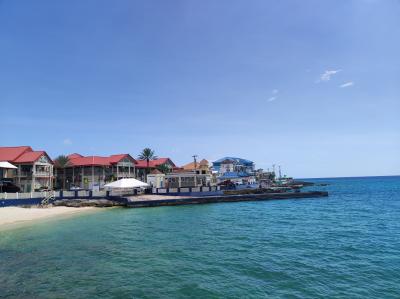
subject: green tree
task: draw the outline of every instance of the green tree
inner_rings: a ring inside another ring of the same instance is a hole
[[[149,161],[157,159],[157,157],[155,154],[154,150],[153,150],[149,148],[144,148],[140,154],[139,153],[138,159],[142,160],[146,160],[147,166],[146,170],[146,174],[150,173],[149,172]]]
[[[169,165],[163,164],[160,165],[156,168],[163,173],[166,174],[170,172],[170,168],[167,166]]]
[[[63,169],[63,173],[62,188],[65,189],[66,175],[66,168],[69,164],[69,159],[67,156],[63,155],[59,155],[54,161],[57,168],[62,169]]]

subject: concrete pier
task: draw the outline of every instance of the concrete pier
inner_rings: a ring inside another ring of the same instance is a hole
[[[188,204],[202,204],[226,202],[258,201],[291,199],[314,198],[327,197],[329,192],[317,191],[312,191],[310,192],[271,193],[257,194],[235,195],[221,195],[197,197],[171,196],[154,195],[142,196],[136,196],[128,197],[127,200],[126,206],[130,208],[152,207],[161,206],[190,205]]]

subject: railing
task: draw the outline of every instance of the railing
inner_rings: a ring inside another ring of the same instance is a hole
[[[33,174],[36,176],[44,176],[48,177],[53,175],[49,172],[37,171]]]
[[[24,171],[20,172],[20,177],[27,177],[38,176],[42,176],[49,177],[54,175],[50,172],[42,171],[37,171],[34,173],[31,171]]]
[[[131,177],[129,178],[135,177],[134,173],[132,171],[131,173],[125,172],[119,172],[118,175],[118,177]]]
[[[21,177],[28,177],[32,176],[32,172],[30,171],[22,171],[24,172],[21,171],[19,175]]]
[[[112,190],[109,193],[110,196],[115,196],[120,197],[127,196],[135,194],[135,191],[133,190],[126,190],[120,189],[122,190],[114,190],[116,189]],[[136,195],[137,193],[139,191],[136,191]]]
[[[172,194],[187,193],[191,193],[212,192],[216,192],[221,190],[221,186],[202,186],[200,187],[190,187],[170,188],[153,188],[152,191],[153,194]]]
[[[49,196],[58,197],[60,196],[60,192],[56,191],[46,191],[44,192],[36,192],[16,193],[0,193],[0,200],[3,199],[11,199],[9,200],[16,199],[24,199],[41,198],[45,198]]]

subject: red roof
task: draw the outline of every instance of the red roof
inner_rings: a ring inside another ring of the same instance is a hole
[[[77,153],[72,153],[74,154],[71,154],[67,156],[69,158],[67,159],[72,159],[76,158],[83,157],[83,156]]]
[[[42,155],[44,155],[49,159],[50,163],[53,163],[45,151],[33,151],[31,147],[27,146],[21,146],[17,147],[0,147],[0,161],[7,161],[13,163],[33,163],[37,161]]]
[[[0,147],[0,161],[4,161],[13,162],[20,156],[24,153],[29,151],[33,151],[31,147],[27,146],[20,146],[18,147]]]
[[[110,166],[109,158],[107,157],[91,156],[87,156],[89,157],[80,157],[74,158],[69,160],[69,165],[72,166]]]
[[[78,154],[73,154],[68,156],[69,158],[69,165],[72,166],[110,166],[119,162],[123,159],[127,157],[128,158],[134,163],[137,162],[128,154],[123,154],[113,155],[108,157],[94,156],[89,156],[85,157]]]
[[[175,166],[175,164],[168,158],[157,158],[159,159],[151,160],[149,162],[149,168],[155,168],[158,166],[165,164],[171,164],[174,168]],[[145,160],[136,160],[137,164],[136,163],[136,168],[147,168],[147,161]]]
[[[151,171],[150,174],[164,174],[162,172],[157,169],[155,169]]]
[[[109,158],[111,164],[115,164],[119,162],[123,159],[126,158],[130,159],[133,163],[137,163],[135,162],[137,161],[128,154],[119,154],[115,155],[111,155]]]
[[[43,151],[33,151],[29,152],[26,152],[24,153],[15,160],[12,162],[17,163],[29,163],[37,161],[42,155],[46,155],[47,154]]]

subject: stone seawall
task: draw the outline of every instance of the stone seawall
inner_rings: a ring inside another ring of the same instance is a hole
[[[220,195],[216,196],[194,197],[176,198],[160,199],[156,197],[144,200],[140,200],[140,198],[129,198],[126,204],[127,207],[134,208],[148,207],[165,206],[185,205],[194,204],[206,204],[210,203],[231,202],[235,202],[265,200],[299,199],[306,198],[314,198],[327,197],[329,192],[317,191],[312,192],[284,193],[273,193],[257,194],[235,195]]]

